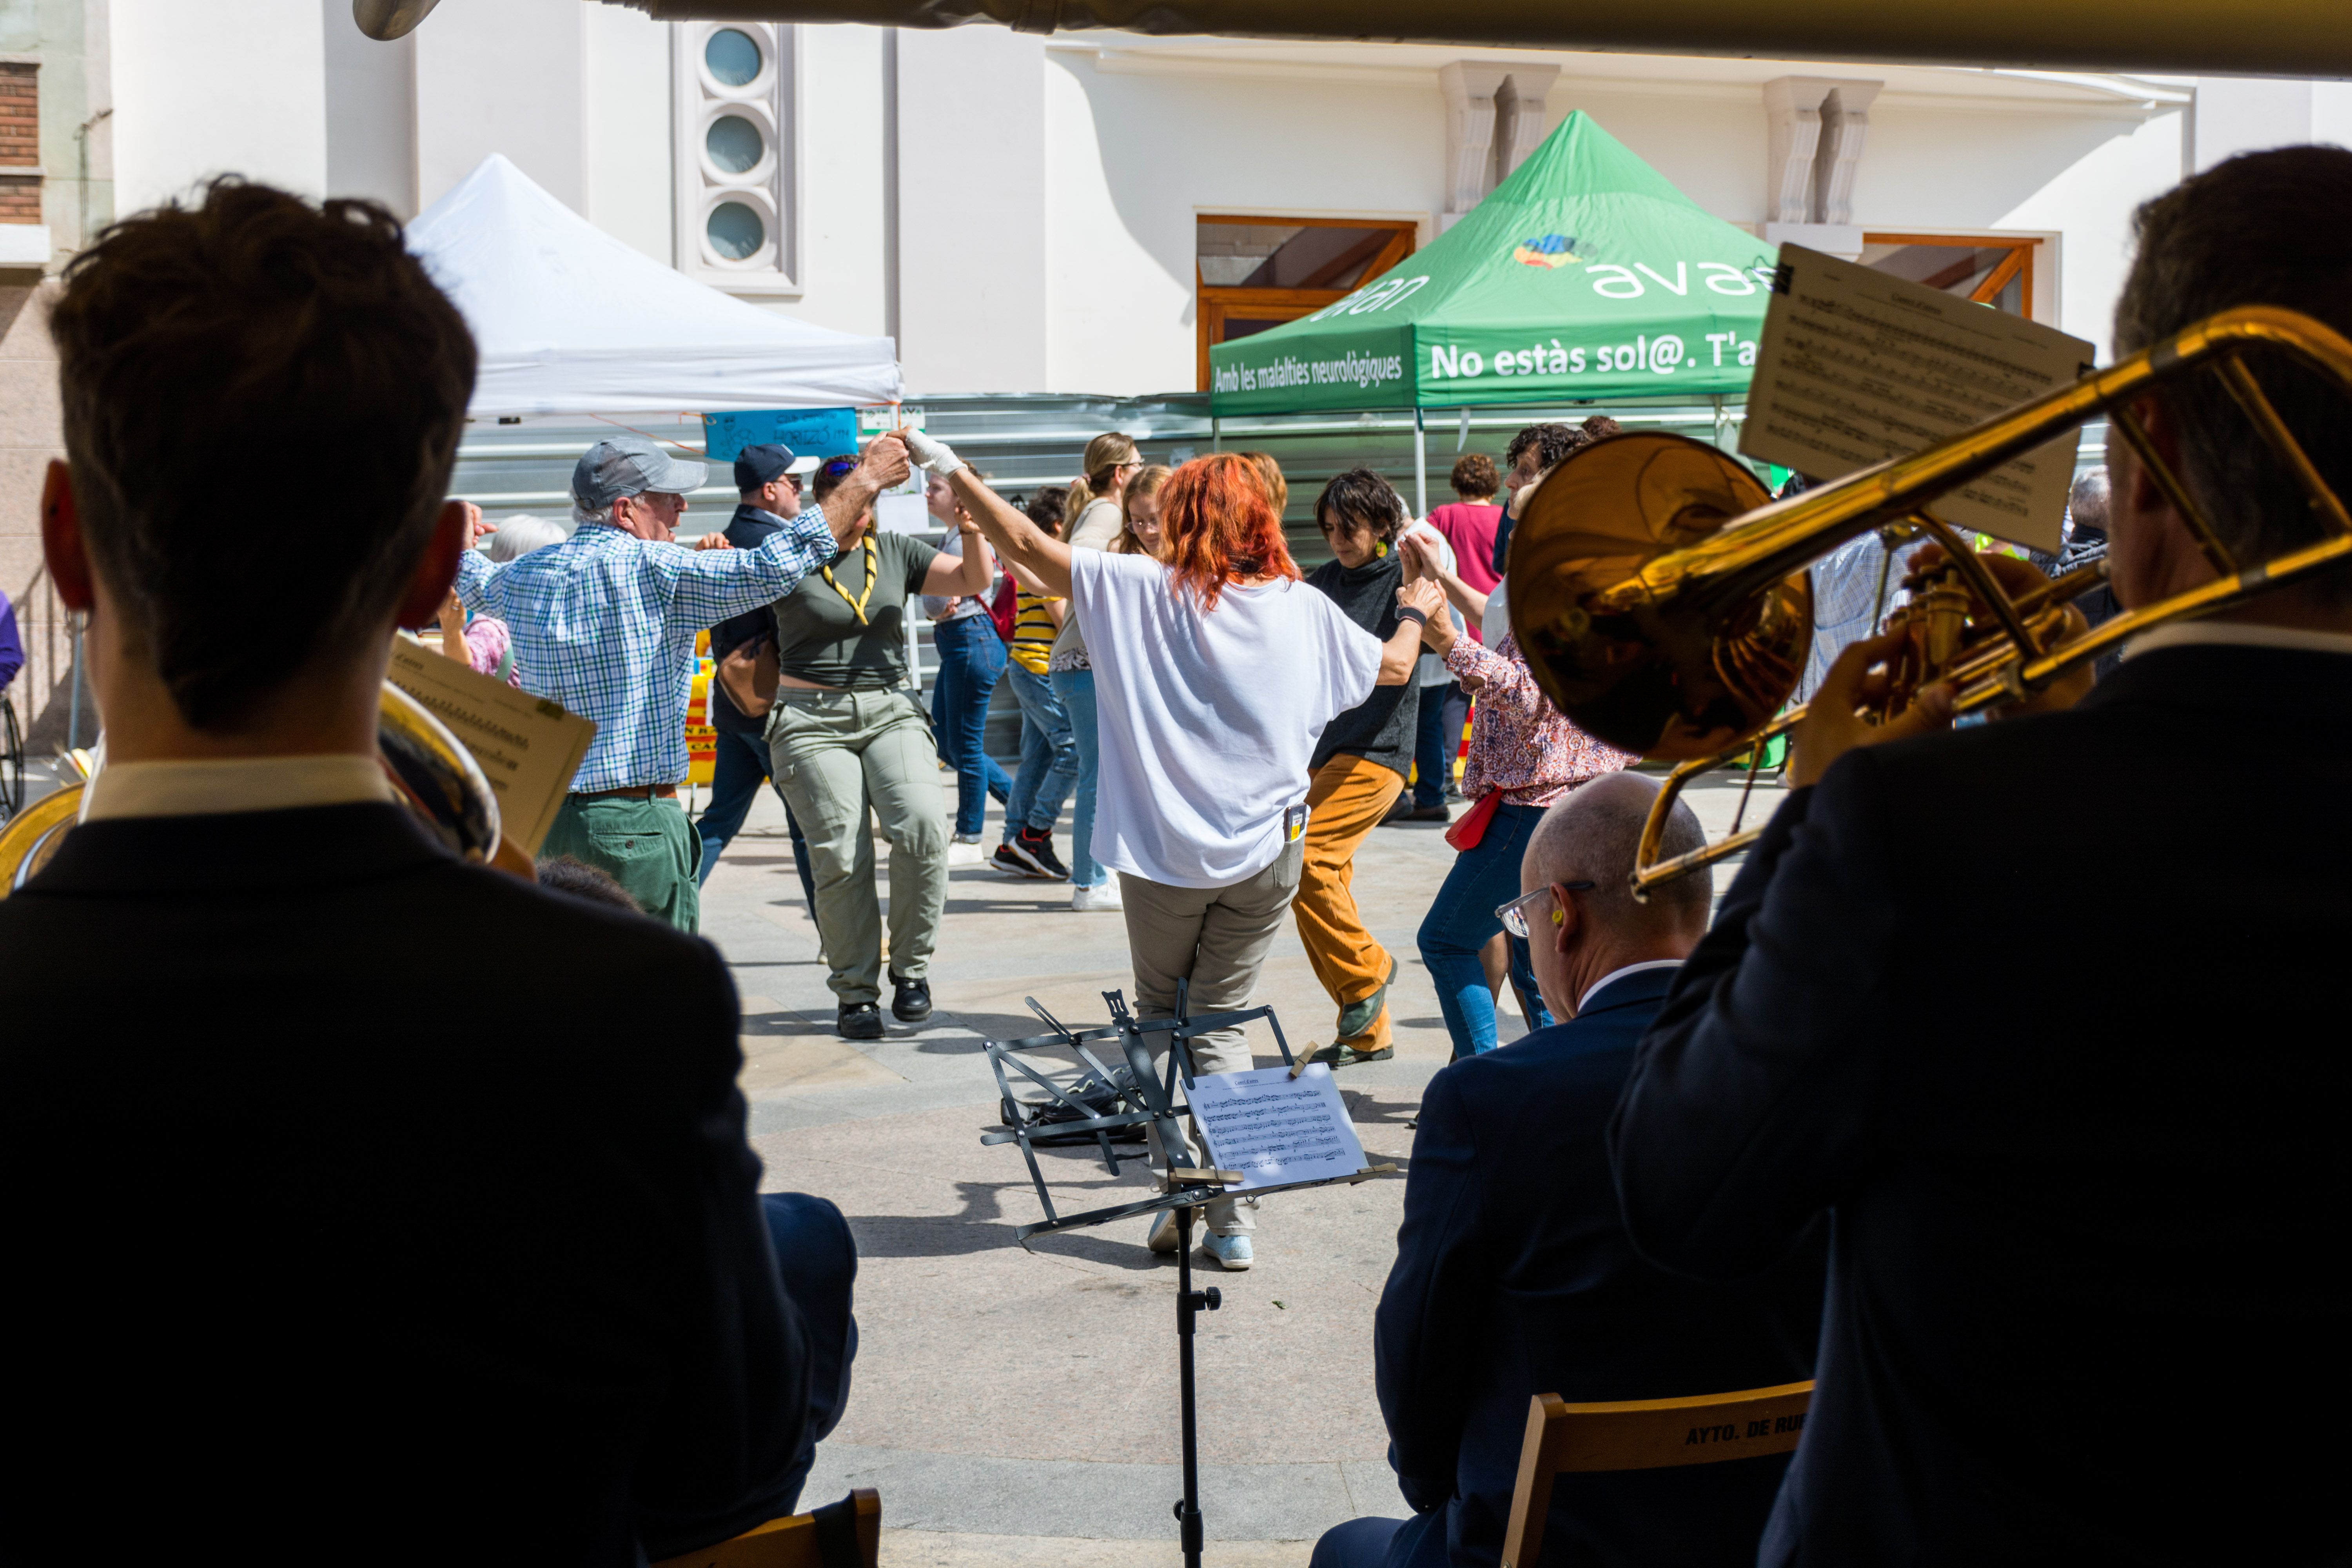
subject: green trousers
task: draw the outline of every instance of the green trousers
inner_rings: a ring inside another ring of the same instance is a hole
[[[701,852],[698,839],[676,797],[642,799],[615,796],[590,798],[568,795],[538,853],[542,860],[567,855],[608,872],[646,913],[690,934],[698,932],[699,910],[695,874]]]
[[[890,845],[888,870],[890,970],[904,979],[925,979],[945,906],[948,838],[935,744],[921,706],[905,689],[824,692],[781,688],[767,729],[773,779],[801,826],[814,865],[816,922],[831,971],[827,983],[841,1003],[880,1001],[882,918],[877,893],[875,848],[867,825],[870,806]]]

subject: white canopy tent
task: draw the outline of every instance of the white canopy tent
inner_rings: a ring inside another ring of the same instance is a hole
[[[636,414],[868,405],[900,401],[904,387],[891,340],[837,332],[755,307],[685,277],[594,226],[529,179],[503,155],[493,154],[407,226],[408,245],[457,305],[474,333],[481,358],[470,415]]]

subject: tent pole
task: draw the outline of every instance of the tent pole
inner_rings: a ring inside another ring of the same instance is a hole
[[[1212,426],[1212,452],[1222,451],[1221,437],[1221,418],[1213,415],[1211,423]]]
[[[1414,413],[1415,511],[1416,517],[1426,517],[1428,512],[1427,497],[1427,462],[1424,416],[1423,411],[1416,406]]]

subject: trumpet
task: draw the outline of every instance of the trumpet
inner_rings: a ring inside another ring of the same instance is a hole
[[[1616,747],[1675,764],[1653,805],[1631,879],[1635,897],[1744,849],[1763,829],[1738,830],[1700,850],[1661,862],[1656,854],[1673,804],[1691,777],[1749,753],[1802,720],[1803,710],[1781,713],[1803,669],[1814,630],[1807,566],[1874,528],[1895,542],[1925,536],[1943,545],[1943,563],[1918,583],[1896,622],[1907,634],[1881,719],[1900,711],[1921,687],[1940,679],[1956,684],[1956,715],[2025,701],[2081,664],[2161,624],[2211,614],[2352,560],[2352,520],[2264,394],[2244,358],[2255,351],[2285,351],[2352,395],[2352,343],[2321,322],[2292,310],[2251,305],[2228,310],[1938,444],[1777,503],[1739,460],[1706,444],[1666,433],[1620,434],[1565,460],[1537,489],[1513,537],[1507,594],[1513,631],[1540,687],[1571,722]],[[2216,574],[2213,580],[2065,638],[2063,604],[2102,580],[2104,564],[2075,572],[2013,599],[1933,506],[1939,499],[2105,414],[2187,523]],[[2177,474],[2160,458],[2129,405],[2150,390],[2211,367],[2265,442],[2299,479],[2324,537],[2252,565],[2235,560]]]
[[[380,689],[378,754],[397,794],[422,825],[446,847],[465,860],[479,863],[494,859],[500,847],[500,820],[495,795],[474,756],[432,713],[405,692],[387,682]],[[88,774],[26,807],[0,829],[0,899],[21,888],[47,864],[79,818]]]

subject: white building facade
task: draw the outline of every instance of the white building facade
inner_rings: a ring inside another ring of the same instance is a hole
[[[1984,296],[2105,346],[2136,204],[2234,151],[2305,141],[2352,142],[2352,85],[1387,46],[759,24],[663,23],[596,0],[446,0],[409,38],[384,45],[361,36],[343,0],[0,0],[0,66],[41,92],[40,137],[7,211],[47,217],[0,251],[0,574],[36,658],[16,694],[20,719],[44,721],[66,693],[58,625],[40,574],[32,502],[57,431],[37,296],[88,230],[231,172],[316,195],[369,195],[413,216],[495,151],[611,235],[701,281],[821,325],[897,339],[910,395],[1188,393],[1202,384],[1208,342],[1305,311],[1465,212],[1571,110],[1582,110],[1709,211],[1769,239],[1794,237]]]

